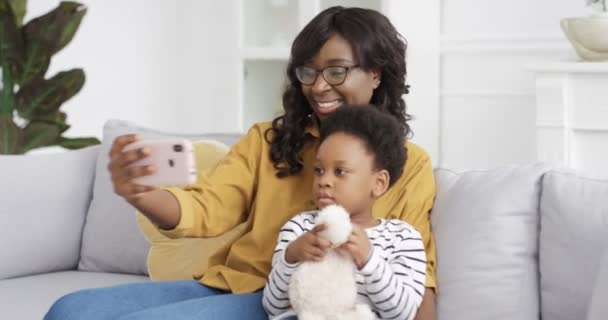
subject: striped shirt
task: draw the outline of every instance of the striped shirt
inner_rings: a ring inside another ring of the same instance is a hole
[[[426,268],[426,256],[424,250],[424,246],[420,233],[410,225],[400,220],[393,219],[389,220],[381,219],[381,223],[377,226],[365,230],[372,244],[372,251],[369,259],[363,267],[356,272],[357,292],[357,303],[366,303],[382,319],[413,319],[422,300],[425,288]],[[299,214],[286,223],[280,231],[279,236],[272,260],[272,269],[264,290],[263,305],[267,312],[272,318],[290,310],[290,304],[288,294],[288,285],[292,274],[298,264],[290,264],[285,261],[285,250],[290,243],[301,235],[314,228],[317,211],[311,211]]]

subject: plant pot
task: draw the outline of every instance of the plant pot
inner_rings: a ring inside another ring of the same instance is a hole
[[[565,18],[561,20],[561,27],[566,36],[578,54],[583,60],[592,61],[608,61],[608,13],[600,13],[587,17]]]

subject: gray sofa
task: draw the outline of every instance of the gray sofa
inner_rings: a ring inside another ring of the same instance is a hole
[[[608,181],[582,177],[567,171],[553,169],[542,163],[460,173],[436,168],[437,197],[431,220],[436,237],[438,260],[438,319],[541,319],[600,319],[606,315],[604,294],[608,292],[608,254],[603,254],[608,244]],[[65,294],[80,289],[149,280],[145,260],[150,246],[138,230],[132,208],[113,194],[106,168],[109,145],[115,136],[134,131],[150,138],[168,135],[121,121],[110,121],[104,128],[104,143],[100,146],[55,154],[19,156],[0,156],[0,217],[3,229],[0,236],[0,319],[40,319],[53,301]],[[231,144],[238,138],[233,135],[188,136],[193,139],[212,138]]]

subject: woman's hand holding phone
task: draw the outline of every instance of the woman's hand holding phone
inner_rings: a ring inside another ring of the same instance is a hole
[[[109,169],[112,174],[115,190],[119,194],[127,197],[150,191],[154,188],[164,186],[182,186],[196,183],[197,176],[193,145],[189,140],[176,138],[142,140],[134,136],[124,136],[116,139],[112,148]]]
[[[173,229],[180,221],[181,213],[178,200],[169,192],[158,188],[159,185],[147,185],[139,183],[135,180],[151,176],[159,171],[155,164],[148,164],[138,165],[142,161],[149,160],[154,150],[149,146],[144,146],[138,147],[138,143],[144,142],[139,136],[131,134],[121,136],[115,139],[113,143],[109,154],[110,160],[108,167],[110,173],[114,191],[146,216],[151,222],[164,229]]]
[[[109,154],[110,160],[108,167],[111,177],[115,193],[121,196],[134,205],[138,197],[147,192],[157,189],[156,186],[143,185],[133,182],[134,178],[145,176],[152,174],[157,170],[154,165],[134,166],[132,164],[147,157],[151,154],[152,150],[146,147],[124,151],[126,146],[138,141],[141,141],[141,137],[132,134],[121,136],[115,139],[113,143]]]

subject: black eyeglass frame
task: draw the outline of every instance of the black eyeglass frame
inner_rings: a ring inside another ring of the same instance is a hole
[[[298,80],[302,85],[311,86],[317,81],[319,74],[322,74],[324,79],[328,84],[332,86],[336,86],[340,85],[344,83],[349,73],[353,69],[360,68],[360,65],[354,65],[352,66],[328,66],[324,68],[319,70],[309,67],[304,66],[300,66],[295,68],[295,73]],[[345,75],[341,82],[337,83],[333,83],[329,81],[327,75],[326,77],[325,71],[331,68],[340,68],[345,70]],[[314,80],[310,83],[305,83],[302,81],[301,70],[308,69],[314,71],[315,75]]]

